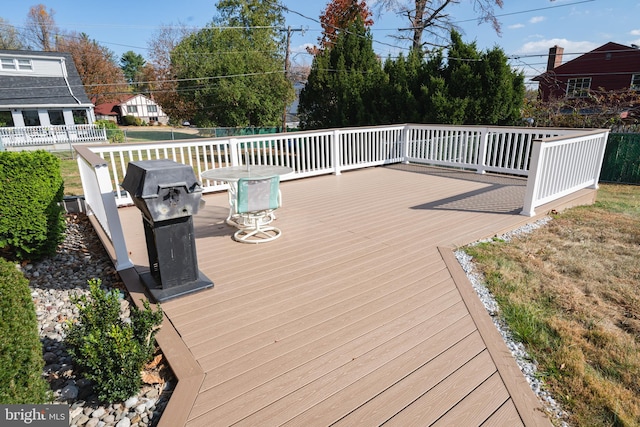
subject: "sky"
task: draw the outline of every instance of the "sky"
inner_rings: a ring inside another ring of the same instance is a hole
[[[565,62],[575,56],[570,55],[585,53],[610,41],[625,45],[640,44],[640,0],[504,0],[504,8],[494,8],[501,25],[501,34],[497,34],[489,23],[478,23],[472,0],[461,0],[460,4],[447,9],[461,32],[465,43],[475,42],[479,51],[499,47],[507,54],[513,67],[523,71],[526,83],[531,85],[530,79],[545,71],[549,48],[558,45],[564,48]],[[88,34],[90,38],[113,51],[118,59],[124,52],[131,50],[147,58],[149,43],[162,26],[179,25],[200,28],[210,23],[216,12],[216,0],[190,0],[186,1],[166,0],[113,0],[101,3],[76,0],[3,0],[0,17],[10,24],[19,27],[23,27],[30,7],[40,3],[54,12],[54,20],[61,30]],[[284,14],[286,25],[292,29],[290,45],[292,63],[310,66],[312,59],[304,47],[316,44],[321,34],[319,19],[329,0],[280,0],[290,11]],[[375,51],[384,58],[408,51],[408,42],[403,42],[391,36],[398,35],[397,29],[407,27],[408,21],[393,12],[378,8],[375,0],[367,2],[373,12],[374,24],[371,28]]]

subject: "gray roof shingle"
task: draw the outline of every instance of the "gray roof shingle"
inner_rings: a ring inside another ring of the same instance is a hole
[[[12,76],[0,75],[0,106],[17,105],[33,106],[42,105],[90,105],[91,103],[85,91],[71,55],[69,53],[7,50],[0,50],[1,54],[19,54],[35,56],[47,56],[64,57],[68,76],[68,85],[64,78],[58,77]]]

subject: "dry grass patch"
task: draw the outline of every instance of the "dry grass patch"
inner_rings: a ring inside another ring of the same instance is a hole
[[[640,426],[640,187],[611,185],[603,185],[599,191],[598,202],[592,206],[574,208],[554,217],[548,224],[528,235],[506,242],[485,243],[464,249],[473,257],[477,268],[484,273],[488,288],[492,291],[501,308],[501,313],[517,338],[522,341],[539,364],[539,371],[551,392],[569,413],[569,424],[579,426]]]

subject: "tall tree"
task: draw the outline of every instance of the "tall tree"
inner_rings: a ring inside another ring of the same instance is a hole
[[[320,16],[320,20],[323,31],[322,36],[319,40],[320,45],[319,50],[330,48],[334,45],[339,32],[345,29],[360,17],[365,27],[369,27],[373,25],[372,14],[365,1],[351,0],[332,0],[327,5],[326,9]]]
[[[52,9],[47,10],[43,4],[39,4],[31,7],[28,13],[24,32],[25,38],[30,45],[36,49],[44,51],[51,51],[55,49],[56,40],[59,30],[54,19],[55,11]]]
[[[169,117],[171,122],[181,123],[185,120],[192,120],[196,112],[196,106],[189,97],[179,97],[176,71],[171,61],[171,53],[181,41],[194,32],[182,24],[175,26],[163,25],[153,35],[149,44],[149,62],[145,68],[145,81],[153,81],[150,88],[156,101],[160,104]]]
[[[390,10],[403,17],[409,21],[409,25],[398,38],[407,40],[411,40],[412,50],[423,51],[426,45],[438,47],[443,47],[450,30],[454,28],[451,16],[448,12],[452,5],[461,4],[463,0],[381,0],[378,4],[379,11]],[[500,33],[500,24],[495,15],[494,6],[503,7],[503,0],[465,0],[472,4],[474,9],[479,15],[479,21],[491,23],[495,31]]]
[[[21,36],[14,26],[10,24],[2,18],[0,18],[0,49],[17,50],[25,49],[26,47],[21,38]]]
[[[294,97],[292,85],[284,76],[284,50],[283,35],[280,31],[284,22],[278,1],[246,0],[220,0],[217,5],[219,16],[213,23],[181,41],[171,54],[172,65],[178,80],[178,91],[181,97],[191,100],[196,108],[195,121],[197,125],[218,126],[279,126],[284,108]]]
[[[299,114],[301,127],[308,129],[378,124],[383,113],[380,108],[380,90],[385,85],[382,67],[372,47],[372,38],[369,30],[365,28],[362,19],[358,16],[355,21],[345,29],[338,31],[334,46],[330,49],[319,52],[314,58],[308,80],[300,95]]]
[[[423,119],[428,122],[455,124],[511,125],[521,123],[521,109],[525,98],[524,76],[519,72],[512,70],[503,51],[498,47],[482,52],[478,51],[475,43],[465,44],[460,35],[453,29],[446,64],[440,52],[429,59],[428,68],[440,71],[430,72],[430,79],[423,87],[425,102],[428,106]]]
[[[113,52],[90,39],[87,34],[70,33],[64,36],[59,37],[57,41],[57,51],[66,52],[71,54],[86,91],[95,104],[117,101],[125,94],[130,92],[122,71],[116,63]]]
[[[122,70],[127,81],[132,85],[136,82],[140,81],[142,73],[144,65],[145,67],[146,61],[143,56],[132,51],[127,51],[121,56],[120,61],[120,67]]]
[[[421,54],[411,50],[406,57],[401,53],[396,59],[388,58],[385,63],[384,70],[388,80],[386,86],[380,88],[385,105],[383,109],[384,115],[381,123],[413,123],[421,121],[424,113],[424,103],[422,89],[425,80],[430,79],[426,64]]]

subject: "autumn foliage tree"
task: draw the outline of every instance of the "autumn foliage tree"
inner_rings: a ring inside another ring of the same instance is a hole
[[[43,4],[39,4],[31,7],[28,13],[24,31],[24,37],[29,44],[36,49],[44,51],[53,51],[55,48],[55,40],[59,31],[54,19],[55,11],[52,9],[47,10]]]
[[[320,45],[319,49],[327,49],[332,47],[335,43],[340,31],[345,29],[355,22],[358,17],[360,17],[365,28],[369,27],[373,25],[372,14],[365,1],[351,0],[332,0],[321,15],[320,20],[323,31],[322,36],[319,40]]]
[[[122,71],[117,64],[112,51],[100,45],[94,40],[89,39],[87,34],[70,33],[57,39],[57,51],[66,52],[71,54],[88,96],[92,99],[95,104],[118,101],[124,95],[130,92],[129,88]]]
[[[181,123],[185,120],[192,120],[196,113],[197,108],[193,100],[179,95],[176,68],[171,60],[171,53],[182,40],[194,32],[183,25],[174,26],[164,25],[156,31],[148,44],[149,60],[144,70],[145,80],[153,83],[149,85],[155,99],[169,116],[172,122]]]
[[[15,27],[11,25],[6,21],[2,18],[0,18],[0,49],[20,50],[25,48],[24,41],[23,43],[22,37]]]

